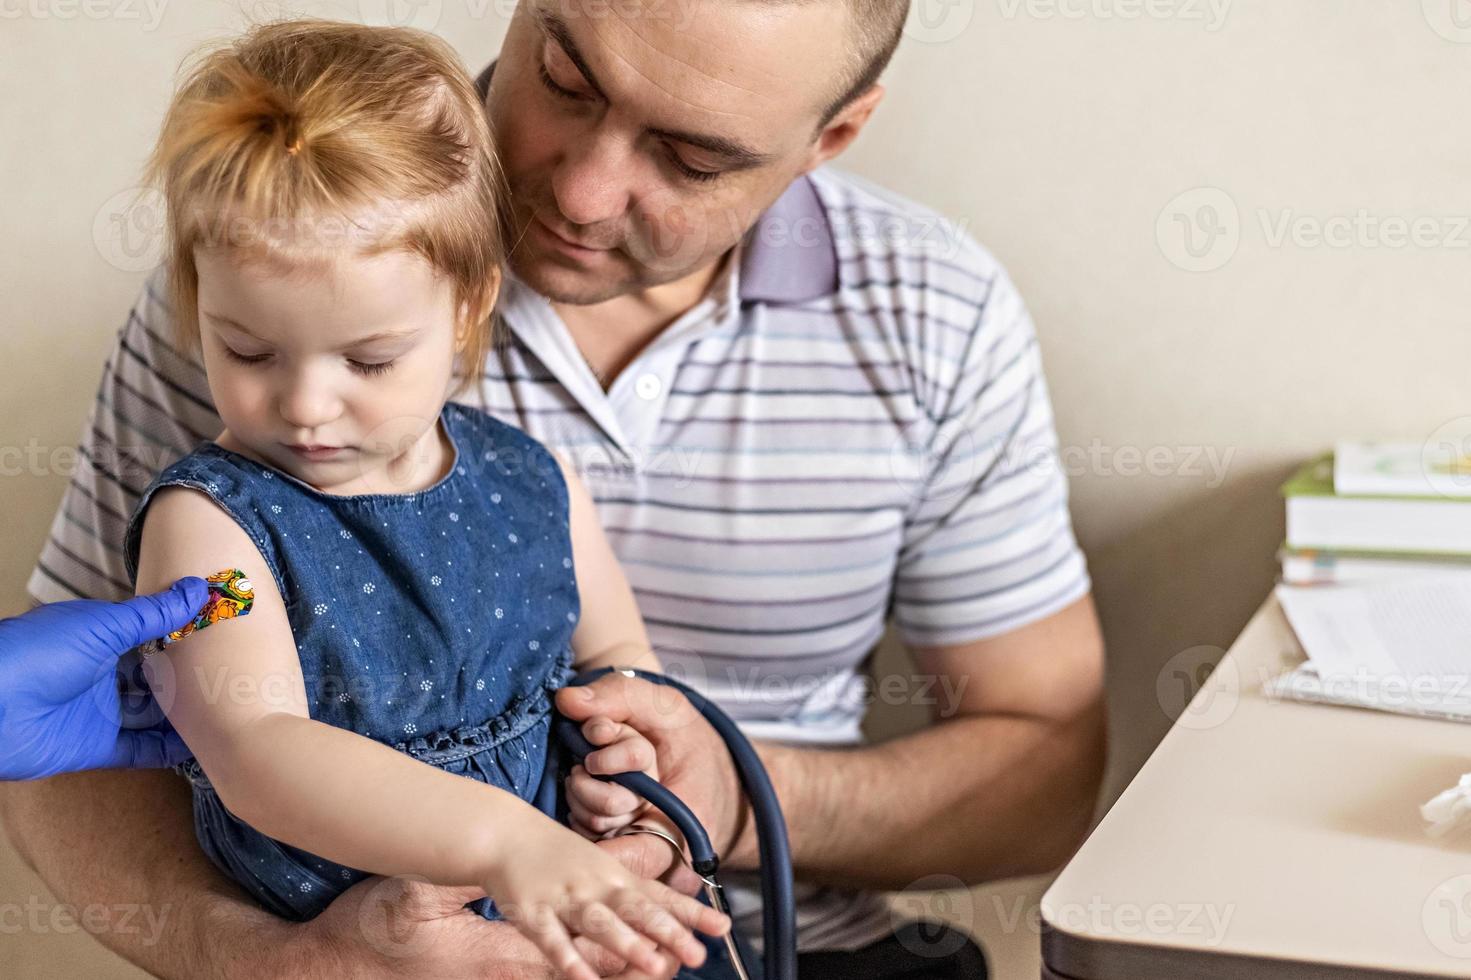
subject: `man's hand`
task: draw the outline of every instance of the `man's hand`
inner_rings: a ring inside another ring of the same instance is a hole
[[[655,749],[661,783],[686,803],[701,820],[726,868],[755,868],[757,859],[748,807],[728,749],[723,740],[680,691],[612,671],[590,684],[561,689],[556,696],[557,708],[568,718],[581,724],[598,716],[636,729]],[[611,772],[618,759],[601,760],[599,751],[588,755],[587,768]],[[656,839],[641,835],[645,839],[669,849]],[[603,751],[616,751],[616,744]]]
[[[117,669],[119,655],[148,640],[155,639],[190,622],[208,597],[204,579],[190,576],[179,580],[169,590],[116,603],[97,600],[75,600],[39,606],[17,617],[0,620],[0,744],[6,747],[0,759],[0,779],[31,779],[96,768],[160,768],[183,762],[191,753],[153,705],[124,705],[120,698]]]
[[[343,892],[318,918],[294,928],[302,930],[296,945],[302,954],[300,972],[281,974],[296,977],[348,977],[359,980],[555,980],[560,976],[535,945],[508,922],[486,920],[463,905],[485,896],[484,890],[471,887],[443,887],[406,877],[386,878],[374,876]],[[674,958],[661,953],[665,968],[656,974],[626,969],[624,961],[578,936],[574,945],[600,976],[628,980],[670,980],[679,968]]]
[[[665,815],[617,783],[596,778],[601,775],[640,770],[658,781],[660,777],[656,750],[646,737],[631,726],[600,717],[582,723],[583,736],[598,749],[572,770],[565,784],[572,828],[612,852],[631,872],[642,877],[658,879],[683,894],[694,896],[700,892],[704,883],[667,841],[654,835],[634,834],[604,839],[604,835],[636,822],[661,828],[677,841],[683,838],[679,830]],[[687,860],[687,848],[680,851]]]

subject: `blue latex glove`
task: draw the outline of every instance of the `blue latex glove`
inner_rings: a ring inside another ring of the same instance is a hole
[[[145,727],[138,727],[139,706],[123,704],[118,657],[141,643],[167,634],[191,621],[208,599],[207,585],[201,577],[185,577],[167,591],[115,603],[98,600],[75,600],[40,606],[14,618],[0,620],[0,780],[30,779],[95,768],[159,768],[182,762],[192,755],[153,704],[144,705]]]

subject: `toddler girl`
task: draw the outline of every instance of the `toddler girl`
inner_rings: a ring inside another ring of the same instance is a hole
[[[224,567],[243,569],[257,595],[250,615],[195,634],[145,661],[149,684],[195,756],[180,769],[193,783],[197,837],[212,861],[276,914],[305,920],[366,875],[418,874],[437,884],[478,887],[569,976],[596,977],[570,941],[580,933],[647,971],[661,968],[660,948],[697,967],[705,951],[691,930],[723,935],[727,917],[657,882],[637,878],[605,851],[550,818],[545,776],[552,694],[578,669],[618,662],[657,669],[634,601],[579,480],[535,440],[483,413],[451,403],[456,371],[475,378],[486,356],[500,264],[502,197],[488,127],[472,82],[447,46],[420,32],[313,21],[269,24],[204,57],[175,94],[149,168],[167,198],[172,307],[180,346],[200,351],[223,433],[162,473],[146,490],[128,528],[125,557],[137,592]]]

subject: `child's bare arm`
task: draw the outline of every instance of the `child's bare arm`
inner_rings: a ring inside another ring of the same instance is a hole
[[[692,967],[703,961],[703,950],[689,928],[719,934],[729,921],[655,882],[637,879],[612,858],[507,791],[427,765],[376,741],[310,719],[302,672],[284,603],[267,565],[247,533],[202,493],[180,488],[160,490],[146,515],[136,589],[155,592],[158,582],[174,582],[187,569],[241,568],[253,582],[256,599],[251,614],[196,633],[150,658],[145,669],[156,696],[231,812],[263,834],[339,863],[381,875],[420,874],[434,884],[477,886],[493,895],[508,919],[531,938],[558,968],[579,979],[595,977],[571,943],[569,928],[646,969],[658,969],[657,945]]]
[[[572,638],[575,666],[583,670],[607,666],[629,666],[654,671],[661,670],[660,662],[653,651],[630,585],[603,531],[591,497],[574,469],[559,457],[569,496],[569,519],[574,565],[581,609],[580,620]]]
[[[569,518],[582,617],[572,639],[576,666],[585,671],[607,666],[629,666],[657,672],[663,669],[650,643],[633,591],[602,529],[590,495],[572,467],[560,459],[569,494]],[[597,749],[569,773],[566,783],[571,828],[593,841],[637,821],[656,824],[678,837],[678,830],[668,818],[623,787],[594,777],[637,770],[659,779],[657,760],[652,744],[632,726],[596,716],[582,723],[582,732]],[[665,702],[650,696],[644,709],[659,712]]]
[[[252,580],[256,597],[251,614],[195,633],[147,660],[148,677],[171,721],[206,772],[227,809],[262,833],[345,865],[384,875],[414,873],[446,886],[483,884],[485,865],[497,857],[497,848],[527,823],[545,818],[522,800],[495,787],[435,769],[369,738],[311,720],[300,662],[284,604],[271,573],[248,535],[206,496],[180,487],[160,490],[145,517],[137,589],[141,593],[189,568],[192,575],[229,564],[242,569]]]

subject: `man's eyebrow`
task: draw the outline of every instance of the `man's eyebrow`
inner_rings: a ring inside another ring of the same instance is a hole
[[[770,156],[734,140],[722,136],[663,129],[648,129],[648,133],[653,136],[689,145],[724,157],[732,170],[743,170],[762,166],[770,160]],[[543,30],[563,51],[576,67],[590,87],[607,102],[607,96],[575,42],[566,23],[554,13],[543,9],[536,12],[536,16]]]

